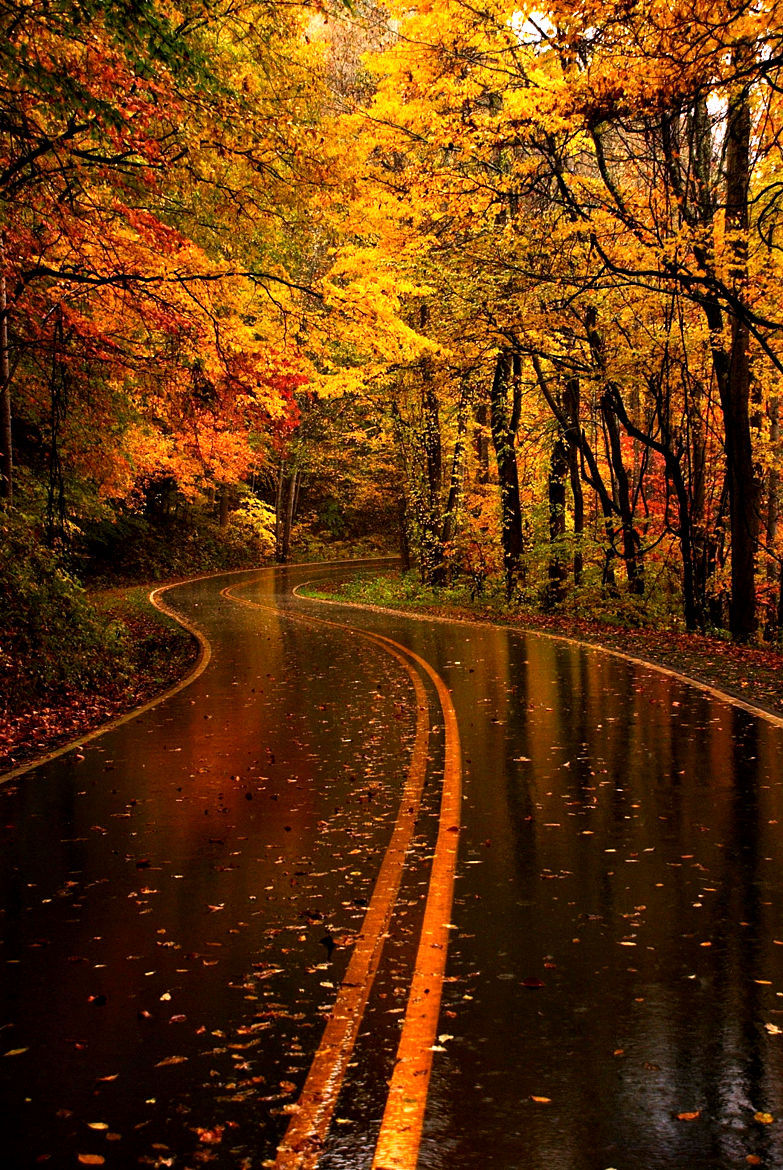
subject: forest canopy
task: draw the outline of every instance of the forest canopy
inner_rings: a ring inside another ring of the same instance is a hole
[[[512,3],[330,4],[34,0],[4,6],[0,44],[0,482],[6,525],[22,524],[82,571],[136,522],[209,516],[238,543],[286,560],[308,524],[320,543],[396,538],[435,588],[461,580],[550,608],[607,603],[633,614],[665,613],[691,630],[726,627],[736,640],[778,635],[783,619],[779,388],[783,371],[781,264],[783,14],[779,3],[567,0],[528,6]]]

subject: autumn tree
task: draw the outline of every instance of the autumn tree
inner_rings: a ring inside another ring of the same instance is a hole
[[[295,389],[308,376],[289,327],[301,292],[290,230],[305,219],[303,190],[316,172],[315,129],[318,71],[303,33],[304,19],[296,10],[248,4],[173,10],[154,3],[117,5],[57,3],[6,10],[1,66],[0,117],[4,130],[0,196],[2,200],[4,302],[0,332],[3,380],[3,492],[12,495],[11,388],[22,421],[43,431],[52,462],[84,477],[105,497],[121,497],[149,478],[171,474],[187,493],[209,489],[225,500],[224,488],[241,480],[257,456],[255,435],[286,417]]]
[[[430,289],[430,299],[439,305],[438,329],[427,333],[459,368],[484,369],[489,399],[507,362],[530,363],[557,430],[548,454],[550,535],[557,540],[565,507],[583,532],[586,502],[601,520],[605,542],[604,583],[611,584],[613,562],[622,564],[630,593],[645,591],[645,559],[678,548],[686,622],[692,628],[717,617],[723,565],[731,566],[729,623],[736,639],[750,637],[756,623],[755,567],[760,519],[765,403],[779,371],[779,321],[771,290],[780,286],[774,250],[779,156],[777,78],[780,23],[775,5],[660,9],[644,3],[624,7],[621,20],[614,4],[558,5],[528,13],[499,4],[476,10],[440,1],[395,13],[397,38],[374,62],[379,89],[368,112],[351,114],[364,178],[355,229],[366,258]],[[499,480],[513,475],[507,429],[498,466]],[[511,560],[515,519],[500,525]],[[564,449],[572,500],[563,503]]]

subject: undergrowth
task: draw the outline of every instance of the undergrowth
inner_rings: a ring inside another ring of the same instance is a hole
[[[12,513],[0,517],[0,594],[6,599],[0,610],[0,710],[5,718],[74,695],[104,692],[114,695],[136,689],[139,672],[153,680],[170,676],[170,663],[191,656],[191,636],[143,602],[144,589],[133,590],[124,598],[107,595],[94,604],[71,573],[64,558],[41,542],[34,529],[24,517]]]
[[[471,579],[458,578],[455,582],[441,586],[426,585],[416,571],[406,573],[392,572],[379,575],[365,575],[339,585],[339,594],[344,600],[390,608],[456,609],[486,616],[496,620],[520,617],[545,616],[553,612],[553,607],[547,605],[533,592],[520,589],[509,599],[506,594],[505,583],[497,577],[486,579],[478,589]],[[681,625],[671,606],[664,600],[647,597],[634,597],[624,593],[610,594],[587,585],[578,591],[573,590],[555,610],[563,617],[591,621],[621,629],[627,628],[670,629]]]

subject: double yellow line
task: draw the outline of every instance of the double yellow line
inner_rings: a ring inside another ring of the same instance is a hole
[[[375,645],[399,661],[410,676],[416,695],[416,730],[410,765],[396,822],[352,956],[293,1115],[274,1161],[275,1170],[314,1170],[321,1155],[380,960],[400,886],[407,852],[412,840],[424,786],[430,730],[429,707],[421,673],[432,681],[443,713],[445,733],[444,777],[437,835],[420,938],[399,1044],[372,1166],[374,1170],[415,1170],[419,1155],[447,955],[461,819],[461,754],[456,713],[445,682],[422,657],[392,639],[319,618],[273,609],[274,613],[305,624],[331,626]],[[222,590],[223,597],[246,607],[270,610],[269,606],[239,598],[231,587]]]

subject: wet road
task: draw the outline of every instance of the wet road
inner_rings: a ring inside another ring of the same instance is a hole
[[[214,655],[203,675],[171,699],[84,747],[0,788],[2,945],[0,952],[0,1075],[7,1165],[255,1167],[273,1163],[338,994],[398,813],[417,734],[417,699],[409,672],[378,645],[290,613],[340,621],[393,638],[429,662],[451,691],[463,752],[462,830],[447,966],[419,1167],[575,1170],[783,1166],[783,869],[783,730],[662,675],[595,651],[539,637],[327,607],[290,597],[292,585],[330,572],[306,567],[213,579],[176,588],[167,599],[207,633]],[[437,836],[444,754],[442,717],[433,684],[425,677],[431,730],[422,803],[386,943],[319,1164],[326,1170],[370,1167],[403,1019]]]

